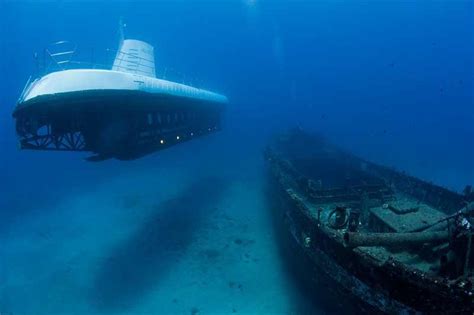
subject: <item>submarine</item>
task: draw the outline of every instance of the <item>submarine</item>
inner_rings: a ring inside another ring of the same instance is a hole
[[[156,78],[154,48],[144,41],[121,38],[112,66],[105,69],[99,69],[92,65],[85,67],[79,62],[79,68],[72,68],[75,46],[71,49],[65,41],[57,42],[54,49],[45,49],[56,69],[34,79],[30,77],[19,98],[13,112],[20,149],[54,151],[79,151],[93,153],[85,160],[92,161],[100,161],[112,158],[123,160],[132,160],[195,138],[210,134],[220,130],[223,113],[228,100],[226,96],[199,88],[163,79]]]

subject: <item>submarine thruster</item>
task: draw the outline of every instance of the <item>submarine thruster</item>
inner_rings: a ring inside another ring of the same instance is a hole
[[[225,96],[191,86],[156,78],[153,46],[140,40],[122,39],[111,70],[89,68],[85,69],[64,69],[62,65],[70,61],[69,56],[74,53],[74,49],[67,51],[47,52],[57,65],[61,66],[59,70],[30,81],[26,84],[12,115],[16,120],[16,127],[21,149],[68,151],[88,151],[94,154],[87,160],[96,161],[111,158],[124,160],[135,159],[155,151],[204,135],[220,130],[222,113],[228,101]],[[57,42],[61,45],[67,42]]]

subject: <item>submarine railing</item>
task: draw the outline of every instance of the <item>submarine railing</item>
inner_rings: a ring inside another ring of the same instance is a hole
[[[31,75],[30,75],[19,97],[17,101],[17,103],[20,103],[23,99],[26,93],[31,89],[32,85],[30,84],[32,81],[33,76]]]
[[[38,78],[53,72],[75,69],[97,69],[112,70],[112,63],[106,63],[94,62],[94,50],[91,51],[91,61],[80,61],[72,59],[78,54],[76,45],[68,41],[59,41],[52,44],[43,50],[43,55],[42,62],[40,62],[38,53],[34,53],[34,57],[36,62],[36,74],[31,78]],[[198,80],[187,75],[171,67],[164,67],[156,68],[156,77],[162,79],[175,81],[182,84],[186,84],[198,87],[203,85],[202,80]],[[148,73],[140,70],[140,67],[155,68],[148,64],[152,62],[145,58],[124,52],[120,52],[119,60],[124,60],[122,56],[133,56],[134,61],[128,60],[126,61],[132,64],[137,74],[144,75]],[[112,59],[110,55],[117,55],[118,50],[114,49],[105,49],[105,59]],[[129,66],[125,66],[118,64],[116,68],[123,70],[134,71]],[[49,62],[46,61],[49,57]],[[58,48],[64,48],[64,50]],[[35,80],[29,80],[30,82]]]

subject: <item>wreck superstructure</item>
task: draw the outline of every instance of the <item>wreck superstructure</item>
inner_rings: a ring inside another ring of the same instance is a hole
[[[474,251],[473,236],[474,198],[470,185],[466,188],[464,196],[391,169],[361,159],[330,144],[320,137],[308,134],[300,130],[294,130],[277,138],[264,152],[268,167],[271,197],[277,196],[272,209],[278,228],[290,250],[292,259],[301,262],[298,266],[303,277],[317,286],[323,286],[342,303],[347,302],[360,313],[439,313],[471,314],[474,310]]]
[[[16,119],[16,129],[22,149],[68,151],[88,151],[94,154],[89,160],[100,160],[109,158],[134,159],[155,151],[204,135],[220,130],[223,110],[227,100],[225,96],[195,87],[166,80],[156,78],[156,74],[153,47],[142,41],[131,39],[122,40],[111,69],[67,69],[75,49],[46,51],[57,67],[56,71],[29,81],[19,99],[12,116]],[[64,42],[57,42],[58,46],[64,46]]]

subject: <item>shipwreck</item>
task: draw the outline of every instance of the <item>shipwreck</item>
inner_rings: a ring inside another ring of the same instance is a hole
[[[323,286],[335,300],[347,303],[355,313],[366,313],[409,314],[413,313],[444,314],[472,314],[474,310],[474,246],[473,239],[474,195],[470,185],[460,194],[397,171],[359,158],[317,136],[298,130],[293,130],[276,138],[267,148],[264,153],[268,171],[268,187],[273,204],[271,211],[283,240],[292,260],[297,261],[299,270],[305,281],[319,287]]]

